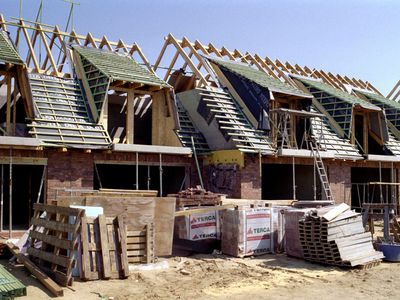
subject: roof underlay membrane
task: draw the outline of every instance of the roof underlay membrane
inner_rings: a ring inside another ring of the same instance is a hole
[[[0,62],[14,64],[21,65],[25,64],[24,63],[14,46],[8,35],[8,33],[2,30],[0,30]]]
[[[110,147],[110,138],[107,132],[101,124],[96,124],[89,115],[85,101],[85,97],[82,91],[79,81],[74,79],[68,79],[51,76],[35,74],[29,74],[29,79],[32,92],[32,97],[35,109],[35,117],[29,125],[31,134],[42,141],[46,145],[61,146],[79,148],[106,148]]]
[[[309,91],[314,97],[321,107],[343,131],[344,137],[350,138],[351,132],[353,109],[357,107],[369,112],[372,119],[376,121],[379,118],[384,121],[384,116],[381,108],[357,97],[346,92],[340,90],[320,81],[296,77]],[[384,141],[388,140],[386,122],[381,122],[381,128],[375,128],[372,120],[371,123],[375,129],[374,131]]]
[[[126,54],[122,54],[102,49],[85,47],[73,45],[72,48],[77,55],[76,67],[80,69],[91,95],[89,97],[93,102],[98,115],[100,115],[104,101],[105,101],[109,87],[112,82],[118,81],[120,85],[132,83],[161,89],[165,87],[170,87],[167,83],[156,76],[156,75],[140,65]]]

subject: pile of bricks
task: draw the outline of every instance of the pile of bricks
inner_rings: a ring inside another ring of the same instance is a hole
[[[201,206],[210,206],[219,205],[225,196],[225,195],[221,194],[213,193],[197,187],[195,188],[189,188],[180,192],[176,194],[169,194],[168,197],[176,197],[176,207]]]

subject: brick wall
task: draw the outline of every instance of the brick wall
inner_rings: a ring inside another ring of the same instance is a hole
[[[351,167],[348,165],[346,165],[338,162],[334,164],[332,163],[328,165],[328,176],[330,183],[332,194],[336,203],[345,203],[351,206]]]
[[[71,189],[93,189],[94,167],[93,156],[92,154],[75,151],[62,152],[52,151],[48,153],[47,180],[47,202],[50,203],[55,200],[56,194],[56,190],[64,188]]]
[[[245,155],[245,164],[244,168],[240,170],[239,175],[240,173],[240,197],[246,199],[261,199],[262,195],[262,185],[260,173],[260,163],[258,155]]]

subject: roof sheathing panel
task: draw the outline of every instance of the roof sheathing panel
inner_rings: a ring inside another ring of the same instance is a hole
[[[24,64],[24,63],[14,46],[7,33],[6,31],[0,30],[0,62],[22,65]]]
[[[212,62],[216,64],[223,69],[227,69],[232,72],[248,80],[252,81],[261,86],[273,92],[275,92],[294,96],[306,98],[312,98],[309,94],[302,91],[290,85],[279,80],[269,76],[265,73],[249,65],[241,63],[222,60],[221,59],[207,58]]]
[[[32,97],[36,112],[35,117],[29,125],[31,128],[30,133],[48,145],[73,147],[80,148],[105,148],[109,147],[111,142],[107,132],[102,125],[94,123],[89,114],[87,108],[80,84],[77,80],[60,78],[52,76],[33,74],[29,74],[29,79],[32,92]]]
[[[170,87],[167,83],[159,78],[153,73],[141,66],[129,56],[107,50],[85,47],[74,45],[73,48],[75,50],[84,58],[112,80],[118,80],[136,83],[140,83],[151,86]]]

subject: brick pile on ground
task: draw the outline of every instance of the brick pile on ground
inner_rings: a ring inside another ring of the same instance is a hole
[[[360,214],[350,210],[350,207],[344,204],[311,210],[306,216],[299,221],[299,232],[304,258],[307,260],[327,264],[352,267],[359,266],[369,266],[379,263],[383,257],[383,253],[375,250],[372,243],[372,236],[370,232],[365,232]]]
[[[190,188],[181,191],[176,194],[169,194],[168,197],[176,197],[177,202],[176,203],[177,207],[198,206],[210,206],[219,205],[222,200],[224,196],[223,194],[214,193],[203,189],[198,187],[194,188]]]

